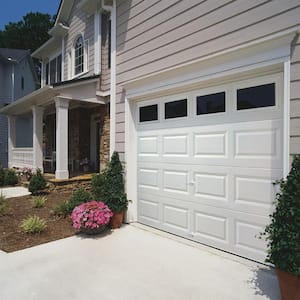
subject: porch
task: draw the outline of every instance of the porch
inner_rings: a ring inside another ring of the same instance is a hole
[[[35,169],[40,168],[43,172],[54,173],[57,180],[65,180],[71,176],[91,172],[97,172],[103,169],[109,159],[109,100],[107,96],[96,96],[97,79],[93,77],[90,81],[86,80],[75,83],[60,84],[54,87],[48,86],[30,94],[1,110],[1,112],[8,115],[8,148],[9,166],[18,168],[29,167]]]

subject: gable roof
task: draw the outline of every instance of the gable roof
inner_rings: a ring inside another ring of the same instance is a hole
[[[30,55],[30,50],[15,49],[7,48],[0,48],[0,56],[2,59],[2,60],[14,62],[19,63],[22,59],[28,55]]]

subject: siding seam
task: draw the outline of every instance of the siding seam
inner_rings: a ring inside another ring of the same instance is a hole
[[[294,9],[300,7],[300,5],[298,5],[294,7],[279,13],[258,21],[249,25],[244,26],[226,33],[216,37],[201,42],[191,47],[181,49],[177,51],[174,51],[173,54],[176,54],[184,51],[187,49],[193,48],[204,44],[217,39],[224,36],[237,32],[244,29],[258,24],[267,20],[269,20],[277,16],[281,15]],[[243,14],[248,11],[243,11],[243,12],[222,20],[202,29],[185,36],[186,37],[188,37],[194,35],[195,33],[199,33],[204,30],[226,21]],[[164,44],[154,50],[157,50],[161,48],[162,48],[182,39],[183,38],[177,38],[179,39],[175,39],[170,42],[166,44]],[[135,58],[142,56],[140,55],[135,55],[137,56],[130,57],[130,58],[119,63],[119,65],[121,65],[134,59]],[[169,56],[169,55],[165,56],[162,56],[157,59],[150,61],[147,62],[147,64],[157,61]],[[150,53],[153,52],[153,49],[150,50],[145,52],[141,55],[145,55]],[[126,69],[125,73],[126,72],[130,70],[135,69],[133,68],[131,69]],[[262,5],[259,5],[255,7],[256,8]],[[250,10],[254,9],[254,8],[250,9]],[[117,74],[121,74],[123,73],[119,73]],[[139,65],[142,66],[144,65]]]

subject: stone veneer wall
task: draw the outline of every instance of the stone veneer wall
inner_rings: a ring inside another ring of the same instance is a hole
[[[100,107],[102,124],[100,142],[100,171],[102,171],[106,166],[110,159],[110,127],[109,108],[109,104]]]

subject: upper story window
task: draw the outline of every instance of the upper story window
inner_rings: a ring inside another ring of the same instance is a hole
[[[45,73],[45,77],[46,85],[55,83],[60,82],[61,82],[62,68],[62,57],[60,53],[59,55],[52,59],[47,63],[46,64]]]
[[[73,46],[73,48],[70,54],[70,67],[72,71],[70,72],[72,77],[76,77],[76,76],[88,71],[88,40],[84,40],[83,36],[81,35],[75,39]]]
[[[81,36],[77,38],[77,39],[74,46],[74,67],[75,75],[82,73],[84,70],[84,44],[82,36]]]

